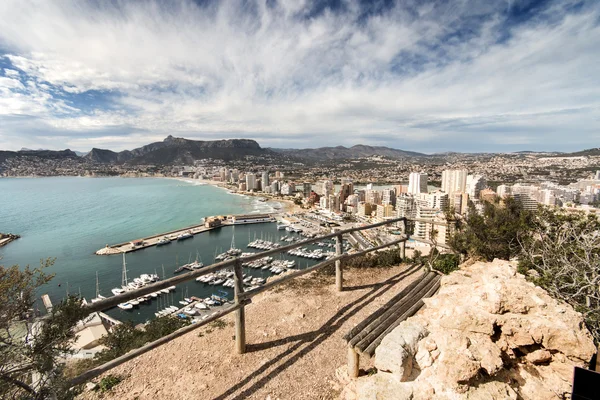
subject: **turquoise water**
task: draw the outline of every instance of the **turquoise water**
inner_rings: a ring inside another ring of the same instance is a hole
[[[231,194],[220,188],[171,179],[139,178],[92,178],[58,177],[54,178],[0,179],[0,232],[20,234],[21,238],[0,249],[0,264],[7,266],[15,264],[37,266],[42,258],[55,257],[56,261],[49,271],[57,275],[40,293],[48,293],[54,303],[66,296],[67,290],[71,293],[80,293],[89,299],[95,296],[95,276],[98,271],[101,293],[110,297],[110,289],[121,285],[122,256],[99,256],[92,254],[106,244],[114,244],[199,223],[204,217],[214,215],[273,211],[269,205],[254,198]],[[156,271],[162,277],[162,266],[165,270],[165,277],[171,277],[176,266],[186,263],[198,253],[205,265],[212,263],[216,251],[220,253],[230,247],[233,228],[226,227],[198,235],[192,239],[137,251],[126,256],[129,278]],[[280,236],[274,223],[236,226],[235,231],[236,246],[246,251],[248,240],[260,237],[275,239]],[[156,302],[128,311],[113,309],[108,313],[118,318],[140,322],[152,317],[157,307]],[[186,289],[189,295],[207,295],[218,290],[193,281],[179,286],[174,296],[177,303]],[[267,271],[251,271],[255,275],[268,275]],[[306,259],[297,259],[304,267],[307,263]]]

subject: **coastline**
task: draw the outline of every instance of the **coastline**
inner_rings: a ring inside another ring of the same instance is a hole
[[[188,183],[193,182],[206,185],[209,185],[220,188],[232,194],[234,194],[249,197],[261,197],[267,199],[266,202],[275,210],[271,213],[277,214],[286,213],[294,213],[304,210],[289,199],[275,199],[263,193],[241,192],[234,190],[224,183],[220,181],[216,181],[212,180],[195,178],[167,177],[167,179],[172,179]],[[274,206],[273,203],[279,204],[279,208]]]

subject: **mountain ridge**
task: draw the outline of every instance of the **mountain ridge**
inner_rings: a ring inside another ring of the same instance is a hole
[[[381,146],[373,146],[358,144],[350,147],[341,146],[297,149],[287,149],[269,148],[273,151],[294,158],[312,160],[318,161],[323,160],[345,159],[374,156],[383,156],[395,159],[399,159],[415,157],[426,157],[427,154]]]

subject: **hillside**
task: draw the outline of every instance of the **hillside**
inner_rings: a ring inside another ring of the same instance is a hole
[[[69,149],[55,151],[53,150],[31,150],[9,151],[0,151],[0,163],[10,158],[31,157],[36,157],[44,159],[60,160],[69,158],[76,159],[80,158],[77,154]]]
[[[166,165],[177,164],[181,165],[192,164],[196,160],[209,158],[227,161],[241,159],[247,156],[266,156],[274,154],[269,150],[262,149],[256,141],[247,139],[233,139],[209,141],[199,141],[169,136],[161,142],[152,143],[130,151],[115,152],[110,150],[93,148],[84,158],[95,163],[108,163],[149,164]]]
[[[323,161],[337,159],[348,159],[373,156],[382,156],[394,159],[400,159],[414,157],[425,157],[425,154],[379,146],[371,146],[359,144],[348,148],[343,146],[299,149],[270,149],[276,152],[293,158],[302,159],[313,161]]]
[[[593,149],[588,149],[576,152],[560,154],[561,157],[565,157],[586,156],[600,156],[600,148],[591,148]]]

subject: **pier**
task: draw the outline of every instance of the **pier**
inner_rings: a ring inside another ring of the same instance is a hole
[[[267,214],[247,214],[245,215],[235,215],[207,217],[204,223],[193,225],[188,227],[154,235],[147,237],[117,244],[109,245],[95,252],[96,255],[110,255],[133,252],[150,247],[160,245],[169,245],[171,241],[188,240],[197,234],[205,232],[225,226],[232,226],[236,225],[275,222],[275,215]],[[180,235],[190,234],[187,238],[182,238],[178,239]]]

